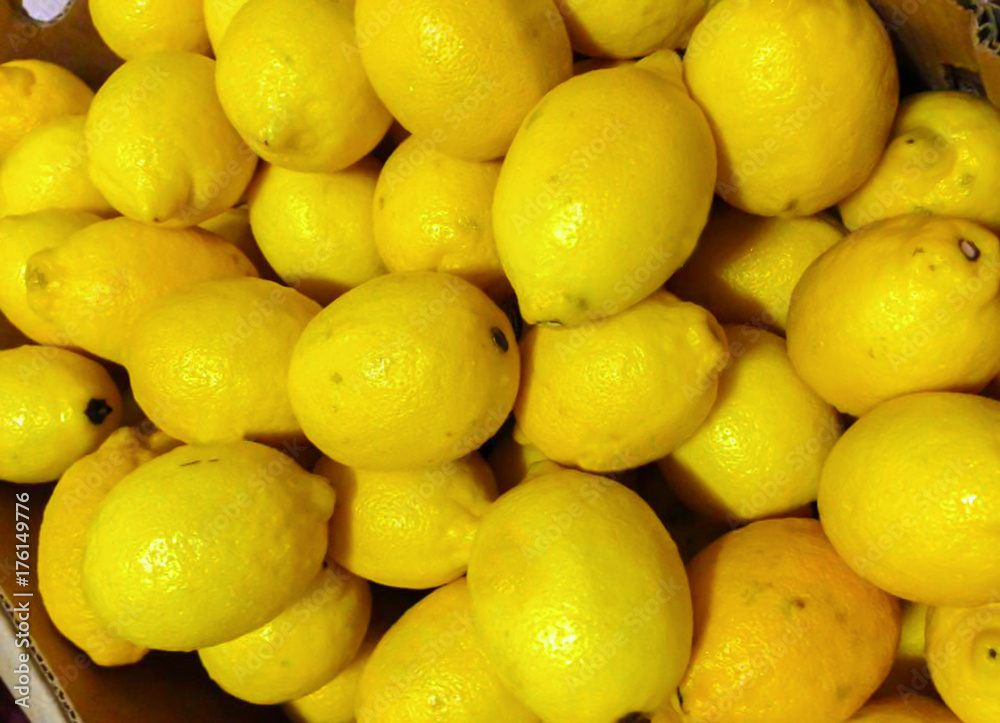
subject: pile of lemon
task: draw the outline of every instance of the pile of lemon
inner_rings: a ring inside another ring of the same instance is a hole
[[[150,649],[193,652],[225,692],[309,723],[638,723],[1000,722],[1000,403],[990,398],[1000,356],[1000,113],[984,100],[952,91],[900,96],[889,35],[865,0],[355,0],[90,0],[95,28],[125,63],[95,93],[67,70],[33,59],[0,65],[0,478],[19,485],[56,482],[40,531],[38,571],[45,608],[63,634],[103,667],[137,663]]]

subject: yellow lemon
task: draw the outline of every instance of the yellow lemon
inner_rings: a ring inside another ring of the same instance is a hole
[[[427,469],[400,471],[369,471],[349,468],[323,457],[314,472],[330,479],[337,494],[337,505],[331,520],[329,556],[336,562],[358,575],[379,584],[407,588],[433,588],[453,581],[465,572],[473,540],[481,518],[498,493],[490,469],[477,453],[463,459]]]
[[[849,719],[850,723],[963,723],[948,708],[935,700],[920,696],[910,696],[905,698],[895,697],[877,699],[867,704],[854,716]]]
[[[135,323],[125,345],[123,362],[128,370],[135,399],[158,427],[186,443],[200,444],[249,438],[267,442],[291,441],[303,435],[291,408],[285,381],[293,348],[304,328],[320,310],[319,305],[294,290],[258,278],[238,278],[205,282],[179,289],[151,304]]]
[[[887,148],[874,172],[858,190],[838,205],[846,227],[852,230],[880,219],[912,212],[924,212],[966,218],[1000,232],[1000,213],[995,202],[1000,189],[1000,111],[989,102],[961,92],[930,92],[910,96],[901,103]]]
[[[510,490],[522,482],[536,475],[539,471],[549,469],[552,462],[520,432],[502,431],[495,445],[485,458],[493,473],[498,491],[501,494]]]
[[[114,215],[114,210],[94,185],[89,176],[87,141],[84,134],[85,116],[73,115],[54,120],[29,132],[12,148],[0,167],[0,215],[24,214],[47,209],[65,209],[91,212],[103,216]]]
[[[28,484],[50,482],[58,479],[74,462],[97,449],[120,424],[122,413],[122,396],[107,371],[97,362],[72,352],[54,347],[22,346],[0,352],[0,480]]]
[[[319,314],[304,331],[294,351],[289,372],[289,390],[293,409],[307,437],[332,459],[352,467],[381,470],[429,467],[462,457],[483,445],[500,427],[513,407],[520,376],[519,354],[512,327],[506,316],[481,290],[457,277],[433,272],[406,272],[380,276],[344,294]]]
[[[615,471],[637,467],[667,455],[695,432],[716,402],[717,372],[726,364],[728,353],[725,333],[708,312],[693,304],[682,302],[667,292],[659,291],[628,310],[580,329],[540,326],[530,329],[522,341],[522,383],[514,410],[521,431],[544,455],[558,463],[594,471]]]
[[[114,666],[135,663],[147,653],[146,649],[119,638],[113,625],[109,626],[100,621],[84,596],[82,581],[85,535],[107,494],[128,474],[147,462],[180,444],[158,430],[148,434],[141,428],[124,428],[116,431],[94,452],[75,462],[61,477],[45,507],[43,520],[38,532],[38,584],[47,613],[58,630],[99,665]]]
[[[261,278],[273,281],[280,281],[280,278],[268,263],[254,238],[249,216],[249,209],[245,204],[231,209],[213,218],[199,224],[199,228],[211,232],[237,247],[251,262],[258,271]]]
[[[927,617],[927,660],[933,680],[943,700],[963,723],[993,723],[1000,719],[1000,697],[997,693],[1000,682],[1000,593],[995,590],[990,604],[975,608],[933,608]]]
[[[80,211],[47,210],[21,216],[13,216],[0,219],[0,309],[11,322],[26,335],[38,343],[59,346],[73,346],[68,332],[58,324],[41,317],[29,307],[26,286],[27,262],[35,253],[65,244],[75,233],[101,220],[98,216]]]
[[[194,226],[227,210],[238,202],[253,176],[257,158],[243,142],[223,112],[215,91],[215,61],[200,55],[178,51],[164,51],[127,62],[114,73],[99,90],[87,118],[85,133],[91,144],[89,171],[94,184],[117,211],[139,222],[176,227]]]
[[[357,0],[355,10],[358,46],[366,70],[377,93],[402,126],[446,154],[470,160],[489,160],[504,155],[523,119],[542,96],[571,75],[572,53],[565,26],[551,0],[485,0],[473,6],[460,0],[417,0],[402,3],[395,0]]]
[[[518,297],[523,318],[530,323],[550,322],[573,326],[622,311],[655,291],[689,257],[708,218],[715,179],[714,145],[705,117],[684,89],[679,60],[674,53],[659,52],[637,63],[589,72],[569,80],[545,96],[521,126],[501,169],[493,209],[496,242],[503,267]]]
[[[748,326],[724,326],[732,360],[731,365],[718,376],[718,401],[697,431],[659,463],[662,473],[682,501],[701,514],[731,522],[786,515],[816,499],[822,465],[840,434],[839,415],[798,377],[789,359],[785,341],[774,334]]]
[[[788,352],[802,379],[842,412],[859,417],[880,402],[912,392],[942,390],[979,392],[999,371],[1000,354],[1000,241],[989,230],[960,219],[908,215],[884,220],[854,232],[815,261],[802,276],[795,290],[787,324]]]
[[[986,603],[1000,585],[1000,559],[994,553],[1000,543],[1000,527],[995,523],[1000,510],[1000,446],[995,431],[1000,421],[1000,402],[970,395],[947,393],[920,393],[892,400],[873,409],[846,431],[827,459],[820,482],[819,509],[825,532],[846,562],[864,577],[897,596],[930,605],[973,606]]]
[[[898,98],[898,73],[889,37],[876,13],[865,0],[723,0],[714,6],[694,30],[684,58],[685,76],[692,95],[708,115],[718,146],[718,192],[727,202],[747,212],[768,216],[808,216],[836,204],[862,185],[876,165],[892,125]]]
[[[792,218],[770,218],[750,215],[720,203],[713,212],[692,256],[669,280],[668,288],[683,299],[705,306],[722,323],[750,323],[779,332],[784,332],[794,288],[802,275],[812,262],[844,237],[845,231],[829,218],[822,216],[808,216]]]
[[[689,659],[691,638],[691,606],[687,580],[676,546],[654,513],[635,493],[609,479],[568,469],[540,475],[502,496],[485,514],[474,542],[468,574],[475,628],[492,664],[514,694],[544,720],[607,723],[635,713],[651,713],[661,706],[678,684]]]
[[[35,128],[63,116],[86,114],[94,96],[93,91],[73,73],[55,64],[39,60],[14,60],[0,65],[0,104],[4,109],[0,124],[0,160],[4,159],[17,142]]]
[[[365,666],[357,691],[356,714],[358,723],[422,723],[429,721],[502,721],[506,723],[535,723],[539,720],[517,700],[498,678],[475,633],[470,606],[469,590],[465,580],[461,579],[435,591],[412,607],[384,635]]]
[[[560,0],[558,4],[568,30],[573,48],[577,52],[591,57],[628,59],[645,56],[658,49],[681,48],[698,22],[705,14],[708,4],[705,0],[643,0],[637,3],[623,0]]]
[[[374,222],[375,243],[382,258],[391,271],[431,270],[451,273],[466,279],[497,299],[502,299],[511,292],[500,262],[493,233],[492,208],[494,192],[501,168],[500,161],[468,161],[452,157],[441,152],[428,140],[411,136],[400,144],[388,159],[379,178],[375,193]]]
[[[122,217],[90,225],[74,234],[63,244],[34,254],[29,258],[25,272],[28,304],[34,312],[67,334],[72,343],[96,355],[119,362],[123,359],[125,342],[136,319],[155,300],[171,292],[198,281],[256,275],[255,269],[239,250],[212,234],[196,229],[177,230],[153,227]]]
[[[267,705],[287,702],[315,691],[341,672],[358,652],[369,624],[372,600],[368,582],[334,566],[320,572],[301,597],[265,625],[234,640],[199,650],[199,658],[212,679],[230,694],[256,704]]]
[[[218,50],[217,84],[219,97],[230,119],[253,150],[269,163],[304,172],[332,172],[356,163],[378,144],[393,120],[374,92],[362,66],[354,35],[353,3],[336,0],[252,0],[235,13]]]
[[[672,702],[683,721],[729,723],[840,723],[858,710],[876,689],[892,665],[900,630],[900,614],[897,600],[853,573],[836,554],[816,520],[786,519],[760,521],[724,536],[697,555],[688,565],[694,612],[694,648],[691,664]]]
[[[269,447],[246,441],[193,447],[180,447],[145,464],[126,476],[108,493],[88,531],[84,556],[83,583],[85,596],[104,624],[112,625],[121,638],[148,648],[184,651],[214,646],[237,638],[261,627],[300,597],[320,572],[327,543],[327,525],[336,498],[326,479],[304,472],[291,458]]]
[[[246,4],[249,0],[204,0],[203,9],[206,28],[212,48],[218,52],[229,25],[237,12]]]
[[[270,165],[259,174],[249,194],[250,220],[254,235],[266,259],[284,281],[325,306],[346,291],[384,273],[385,268],[376,247],[373,230],[372,205],[380,166],[374,158],[366,158],[347,169],[330,173],[301,173]]]
[[[210,48],[203,9],[203,0],[89,0],[90,15],[96,30],[107,45],[120,57],[128,60],[160,51],[175,50],[207,54]]]

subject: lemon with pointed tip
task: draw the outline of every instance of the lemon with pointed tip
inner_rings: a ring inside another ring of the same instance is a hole
[[[1000,594],[995,590],[989,603],[977,608],[934,607],[928,612],[926,634],[927,645],[926,650],[928,664],[933,681],[942,698],[964,723],[991,723],[1000,717],[1000,699],[996,694],[1000,680]]]
[[[89,5],[91,19],[102,40],[120,57],[127,60],[164,50],[177,50],[195,53],[208,54],[210,49],[203,8],[203,0],[90,0]]]

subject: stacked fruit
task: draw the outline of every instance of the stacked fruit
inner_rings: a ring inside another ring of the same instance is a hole
[[[95,94],[66,70],[35,60],[0,65],[0,308],[5,318],[0,366],[0,478],[22,485],[58,481],[45,511],[38,558],[41,593],[54,624],[100,666],[135,664],[150,650],[197,651],[204,668],[227,692],[256,704],[282,704],[295,721],[835,723],[848,720],[1000,722],[1000,403],[988,397],[1000,365],[1000,113],[982,99],[947,91],[899,98],[898,72],[887,32],[864,0],[646,0],[482,0],[91,0],[94,26],[125,62]]]

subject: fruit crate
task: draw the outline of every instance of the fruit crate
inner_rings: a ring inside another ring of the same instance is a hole
[[[5,614],[0,619],[0,677],[17,698],[25,677],[30,689],[30,708],[23,712],[33,723],[85,722],[89,723],[205,721],[224,722],[286,721],[280,709],[248,705],[226,695],[206,676],[195,655],[153,653],[137,665],[116,669],[101,669],[57,633],[42,607],[33,573],[28,587],[15,586],[15,506],[24,488],[0,482],[0,603]],[[957,88],[985,96],[1000,107],[1000,0],[870,0],[895,38],[901,65],[911,72],[916,84],[938,89]],[[100,41],[90,22],[86,0],[0,0],[0,63],[14,58],[37,58],[63,64],[96,88],[122,62]],[[37,534],[52,485],[28,487],[31,539],[28,558],[32,566],[37,557]],[[30,635],[19,637],[16,608],[28,600]],[[13,703],[0,698],[0,721],[24,720]]]

